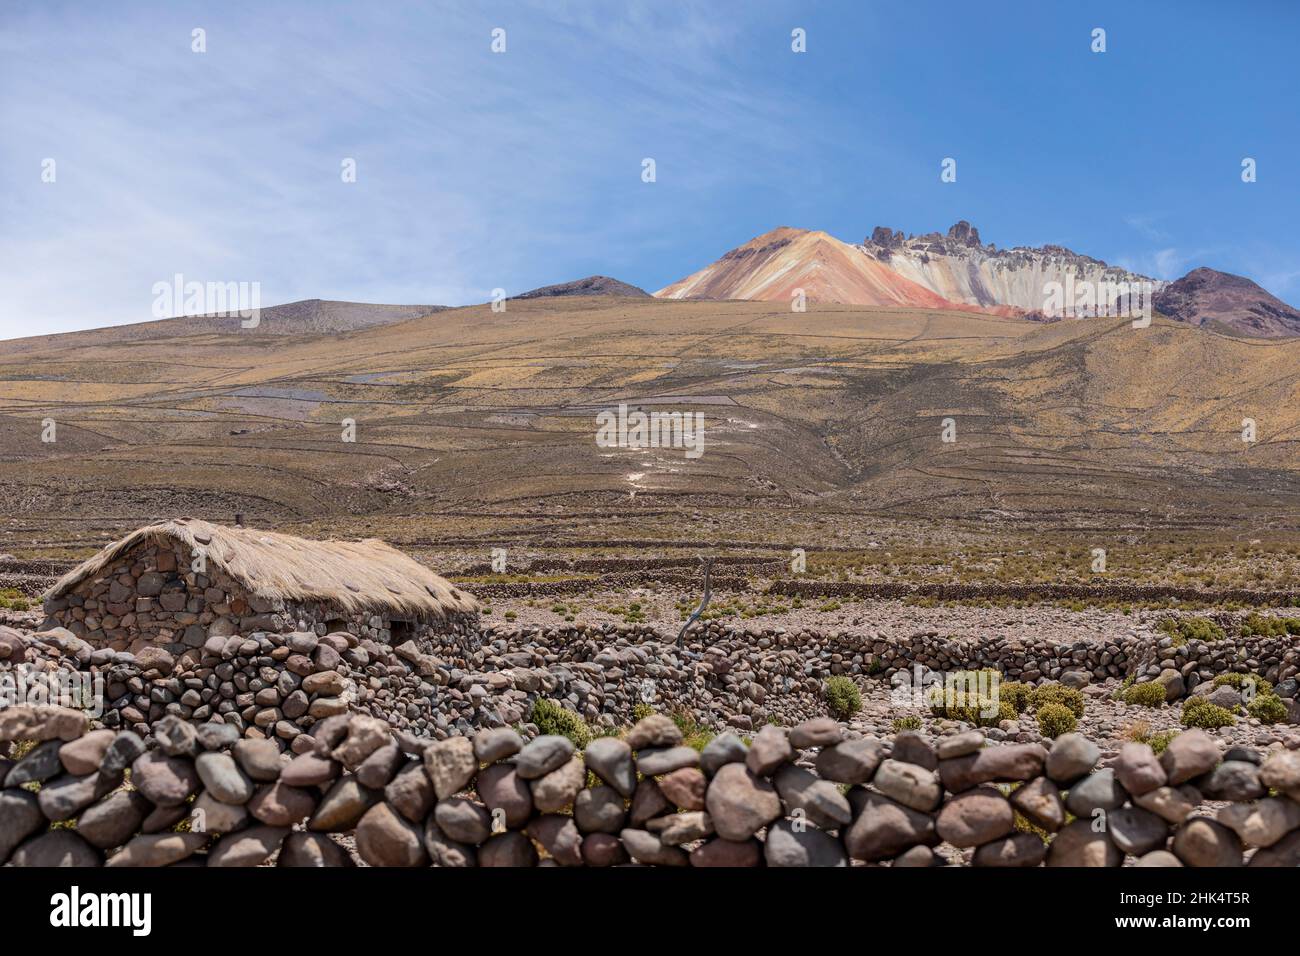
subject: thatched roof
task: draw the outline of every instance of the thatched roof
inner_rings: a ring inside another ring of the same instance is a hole
[[[47,599],[59,597],[86,579],[98,576],[119,557],[146,541],[180,541],[192,551],[201,549],[211,563],[241,584],[248,592],[267,599],[300,602],[319,602],[351,612],[385,612],[420,618],[439,618],[449,614],[479,611],[477,600],[403,553],[376,538],[357,542],[309,540],[279,533],[218,525],[195,519],[181,518],[143,527],[107,547],[65,575],[46,594]]]

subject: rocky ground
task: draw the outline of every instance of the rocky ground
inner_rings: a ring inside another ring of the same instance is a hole
[[[1109,680],[1082,688],[1087,701],[1083,716],[1078,720],[1078,730],[1103,747],[1103,758],[1115,755],[1124,743],[1158,736],[1168,731],[1179,732],[1185,729],[1180,721],[1181,707],[1171,703],[1157,708],[1128,704],[1111,696],[1123,683],[1118,680]],[[926,708],[900,706],[892,700],[891,689],[885,681],[869,681],[864,684],[863,710],[849,722],[850,729],[868,736],[886,736],[893,733],[897,719],[913,716],[920,720],[922,732],[935,738],[971,728],[966,723],[933,716]],[[1242,715],[1233,726],[1207,730],[1226,745],[1265,749],[1281,745],[1291,749],[1300,748],[1300,725],[1288,723],[1267,724]],[[1016,721],[1002,721],[997,727],[981,728],[990,740],[1022,743],[1045,742],[1033,715],[1025,712]]]
[[[962,637],[931,630],[828,630],[713,621],[693,627],[683,647],[675,645],[676,629],[641,623],[485,624],[469,642],[453,634],[440,644],[392,647],[349,632],[220,636],[178,657],[153,647],[137,655],[94,648],[60,627],[45,632],[0,626],[0,674],[73,671],[100,682],[105,726],[130,728],[143,735],[164,715],[232,723],[245,734],[278,738],[288,748],[323,717],[353,709],[369,713],[417,736],[443,737],[487,727],[528,726],[538,700],[556,701],[598,730],[625,726],[640,705],[680,715],[704,731],[753,733],[769,722],[786,726],[831,712],[827,682],[837,677],[857,689],[862,709],[846,716],[855,732],[884,737],[907,725],[933,735],[962,731],[966,724],[932,714],[923,697],[899,693],[900,684],[985,667],[1005,681],[1034,685],[1065,683],[1083,695],[1078,728],[1110,751],[1130,740],[1150,740],[1181,726],[1183,698],[1206,696],[1236,713],[1229,726],[1211,731],[1226,743],[1264,748],[1297,738],[1299,648],[1291,636],[1190,641],[1175,647],[1171,638],[1141,622],[1121,632],[1117,618],[1114,631],[1076,629],[1069,638],[974,630]],[[1285,716],[1268,724],[1243,711],[1237,689],[1214,686],[1214,678],[1227,673],[1254,674],[1275,684]],[[984,729],[990,739],[1024,743],[1046,739],[1034,710],[1023,710]],[[1137,682],[1158,682],[1167,690],[1161,706],[1141,706],[1116,699],[1123,688]]]
[[[1024,607],[994,607],[954,603],[936,605],[898,600],[855,601],[836,599],[802,600],[797,604],[789,597],[715,590],[704,615],[705,619],[742,625],[845,632],[869,636],[930,631],[955,637],[990,635],[1020,639],[1044,637],[1069,641],[1084,640],[1105,641],[1153,628],[1169,612],[1155,609],[1133,609],[1128,615],[1119,610],[1100,607],[1071,608],[1051,603]],[[613,624],[633,620],[674,632],[699,605],[699,589],[641,587],[622,590],[599,589],[583,594],[530,598],[488,598],[491,609],[486,621],[508,621],[523,626],[555,627],[567,623]]]

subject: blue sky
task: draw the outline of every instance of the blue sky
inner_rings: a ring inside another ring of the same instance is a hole
[[[457,305],[601,272],[655,290],[778,224],[822,229],[857,242],[878,223],[918,234],[967,218],[999,246],[1055,243],[1165,279],[1202,264],[1246,275],[1300,305],[1300,71],[1294,66],[1300,4],[956,2],[549,2],[78,2],[4,0],[0,23],[0,338],[150,319],[153,283],[171,279],[260,282],[263,305],[309,297]],[[958,159],[957,183],[939,181],[942,158]],[[1257,160],[1258,182],[1241,183],[1241,158]],[[1106,29],[1107,53],[1090,52],[1092,28]],[[792,28],[807,30],[807,53],[790,51]],[[506,29],[506,53],[490,52],[493,28]],[[207,53],[191,52],[192,29],[206,30]],[[357,182],[341,182],[343,159],[357,160]],[[657,182],[640,181],[644,157],[656,160]],[[56,182],[41,182],[44,159],[55,159]]]

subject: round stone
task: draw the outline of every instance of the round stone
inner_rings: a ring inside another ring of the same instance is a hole
[[[936,830],[941,839],[956,847],[975,847],[1011,833],[1014,829],[1014,813],[1011,806],[998,790],[987,787],[979,787],[954,796],[940,811],[936,820]]]
[[[734,841],[744,841],[781,815],[780,799],[771,783],[751,773],[744,764],[730,763],[720,768],[710,784],[706,797],[706,805],[719,837]]]

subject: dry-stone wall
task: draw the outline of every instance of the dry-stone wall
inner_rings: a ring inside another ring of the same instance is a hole
[[[1191,640],[1176,648],[1169,635],[1138,631],[1112,641],[1064,641],[1048,638],[1025,641],[993,635],[953,639],[928,630],[905,635],[878,632],[822,631],[810,628],[751,627],[715,622],[695,626],[688,638],[688,648],[703,656],[728,657],[747,650],[761,664],[760,670],[790,676],[786,663],[809,676],[825,677],[833,674],[887,676],[916,664],[938,671],[994,666],[1009,680],[1059,680],[1068,671],[1082,671],[1090,680],[1155,675],[1165,666],[1178,668],[1191,687],[1224,671],[1254,672],[1278,685],[1300,673],[1300,644],[1295,637],[1254,636],[1214,642]],[[483,643],[503,640],[511,646],[530,643],[570,656],[581,653],[587,642],[624,638],[629,643],[671,643],[676,634],[664,634],[651,625],[569,625],[544,628],[493,625],[482,627]]]
[[[915,597],[949,601],[984,600],[1081,600],[1140,603],[1140,602],[1174,600],[1207,604],[1232,604],[1272,607],[1294,607],[1300,599],[1300,592],[1293,590],[1264,590],[1229,588],[1213,590],[1182,586],[1130,584],[1115,582],[1102,584],[1000,583],[981,582],[961,583],[920,583],[800,580],[779,580],[769,586],[768,593],[813,598],[825,596],[864,599],[899,599]]]
[[[1255,637],[1211,644],[1193,641],[1174,649],[1165,637],[1137,634],[1113,643],[999,640],[994,638],[947,640],[931,632],[890,639],[881,634],[825,634],[799,629],[745,629],[712,623],[681,650],[650,626],[569,626],[547,629],[491,628],[396,645],[352,632],[262,632],[211,638],[179,655],[153,646],[134,654],[94,647],[62,628],[31,634],[0,626],[0,681],[73,671],[102,694],[101,725],[148,734],[150,726],[167,715],[197,721],[221,719],[247,735],[278,737],[290,747],[320,719],[345,712],[367,713],[417,736],[441,737],[524,723],[538,697],[559,700],[598,728],[625,724],[639,702],[663,711],[690,711],[700,723],[748,732],[773,719],[787,726],[826,713],[823,686],[830,675],[888,679],[913,666],[939,671],[995,666],[1008,680],[1085,682],[1110,677],[1175,675],[1184,693],[1224,671],[1255,673],[1271,682],[1296,715],[1296,679],[1300,652],[1289,639]]]
[[[1260,590],[1236,588],[1209,590],[1183,586],[1130,584],[962,583],[931,583],[800,580],[761,580],[760,575],[785,567],[783,561],[774,566],[748,567],[749,577],[717,567],[711,581],[714,592],[755,592],[808,599],[836,597],[858,600],[932,599],[939,601],[1032,601],[1077,600],[1099,602],[1136,603],[1174,600],[1196,604],[1233,604],[1258,607],[1296,607],[1300,594],[1290,590]],[[475,596],[491,598],[559,596],[610,587],[626,588],[669,585],[696,591],[702,582],[700,571],[668,565],[627,570],[608,570],[595,577],[574,577],[554,580],[475,584]],[[460,574],[487,574],[489,565],[472,565]],[[535,564],[527,573],[537,573],[543,569]]]
[[[230,724],[164,718],[148,742],[131,731],[88,730],[84,715],[60,708],[25,706],[0,709],[0,863],[16,866],[254,866],[272,863],[281,866],[448,866],[845,866],[850,864],[1017,866],[1300,866],[1300,750],[1222,751],[1214,739],[1196,729],[1181,734],[1158,756],[1145,744],[1127,744],[1110,766],[1098,768],[1099,748],[1077,733],[1058,738],[1048,751],[1036,744],[989,745],[978,730],[929,740],[911,732],[887,741],[845,738],[841,725],[823,717],[786,729],[767,724],[749,744],[732,733],[715,738],[700,751],[685,746],[674,722],[657,714],[640,721],[623,737],[596,738],[580,754],[565,737],[541,736],[527,742],[507,727],[437,741],[417,740],[365,715],[333,715],[314,725],[311,746],[290,757],[272,740],[242,738]],[[21,754],[8,755],[11,741],[24,741]]]

